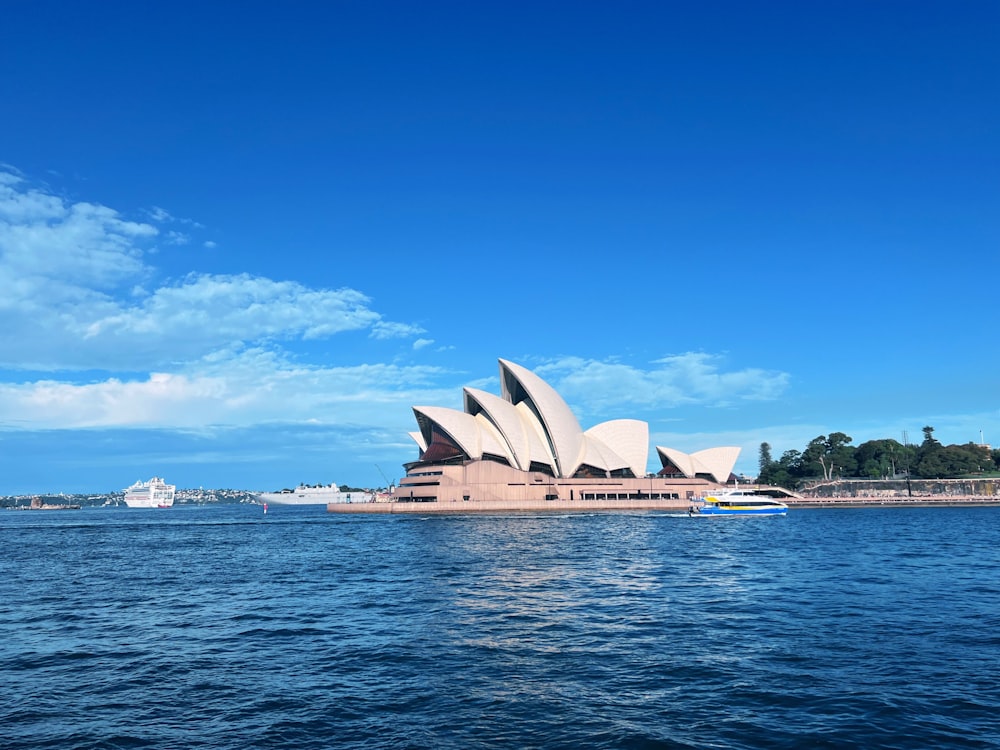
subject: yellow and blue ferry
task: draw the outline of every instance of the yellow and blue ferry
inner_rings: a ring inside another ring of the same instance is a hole
[[[709,495],[702,498],[701,504],[694,506],[694,512],[700,515],[734,516],[755,515],[786,515],[788,507],[786,504],[772,497],[765,495],[759,495],[749,490],[735,489]]]

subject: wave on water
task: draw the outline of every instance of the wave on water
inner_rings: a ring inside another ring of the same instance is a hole
[[[75,520],[66,514],[4,516],[5,575],[0,578],[0,675],[6,690],[0,706],[0,747],[7,748],[587,748],[999,748],[1000,672],[1000,510],[989,508],[857,509],[814,510],[744,523],[674,523],[689,514],[659,512],[426,516],[343,516],[294,507],[263,515],[259,508],[232,506],[139,513],[101,509]]]

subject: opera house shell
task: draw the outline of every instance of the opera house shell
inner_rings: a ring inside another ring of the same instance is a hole
[[[655,448],[662,468],[656,473],[648,473],[649,433],[648,423],[633,419],[610,420],[584,430],[562,397],[543,379],[520,365],[500,358],[500,396],[470,387],[463,388],[463,411],[437,406],[413,406],[418,429],[410,434],[419,448],[419,459],[405,465],[406,475],[388,498],[397,503],[462,503],[461,510],[472,510],[472,505],[485,503],[492,507],[551,507],[559,503],[616,503],[615,507],[649,507],[649,502],[681,505],[728,482],[741,449],[734,447],[713,448],[690,454],[668,447]]]

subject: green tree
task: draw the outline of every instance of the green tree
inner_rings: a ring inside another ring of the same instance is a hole
[[[921,429],[924,435],[924,439],[921,445],[921,449],[930,450],[941,447],[941,445],[933,436],[934,428],[930,426],[926,426]]]
[[[849,444],[853,441],[851,437],[842,432],[835,432],[830,434],[827,440],[828,446],[828,454],[832,468],[831,473],[837,476],[857,476],[856,448]]]
[[[791,484],[791,479],[798,479],[804,477],[803,464],[803,454],[797,450],[791,449],[784,452],[778,462],[778,471],[782,472],[789,477],[788,483]],[[780,484],[775,478],[774,483]]]
[[[954,456],[955,464],[952,469],[957,474],[974,474],[992,471],[995,467],[989,452],[979,445],[971,441],[965,444],[948,446],[947,450]]]
[[[934,427],[925,425],[922,429],[924,438],[916,452],[915,461],[912,467],[913,475],[920,478],[943,478],[947,473],[947,457],[939,454],[943,446],[933,437]]]
[[[924,440],[919,445],[907,443],[905,431],[903,443],[890,439],[872,440],[855,447],[851,445],[852,438],[843,432],[834,432],[827,436],[819,436],[810,441],[804,451],[788,450],[775,462],[768,442],[760,445],[760,482],[789,487],[796,486],[805,480],[821,477],[828,480],[838,477],[859,476],[875,478],[912,477],[928,479],[965,476],[996,472],[1000,466],[1000,450],[970,442],[966,444],[944,446],[935,438],[933,426],[925,426],[923,430]]]
[[[771,482],[769,478],[772,464],[774,463],[771,454],[771,446],[766,442],[762,442],[759,451],[759,463],[758,482],[767,484]]]
[[[768,481],[763,483],[783,487],[790,488],[795,486],[796,481],[788,471],[777,464],[773,463],[768,475]]]
[[[935,450],[922,453],[913,469],[913,474],[915,477],[928,479],[933,478],[944,478],[948,473],[947,455],[942,450]]]
[[[826,436],[821,435],[810,441],[801,455],[800,460],[800,465],[804,476],[820,476],[825,479],[828,479],[827,472],[826,452],[827,448],[826,440]]]
[[[858,475],[874,478],[886,478],[893,477],[902,470],[901,460],[904,446],[895,440],[890,439],[870,440],[856,447],[854,456],[856,461]]]
[[[852,438],[842,432],[835,432],[827,436],[819,436],[810,441],[801,459],[807,471],[811,471],[813,476],[821,476],[826,480],[830,480],[835,476],[854,476],[857,469],[857,462],[855,458],[855,448],[850,445]]]

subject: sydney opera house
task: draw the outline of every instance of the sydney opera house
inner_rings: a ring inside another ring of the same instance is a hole
[[[561,396],[549,384],[528,369],[501,358],[499,365],[501,395],[469,387],[463,389],[464,410],[433,406],[414,406],[413,410],[419,430],[410,433],[419,450],[418,460],[405,464],[406,474],[389,498],[396,505],[412,503],[430,511],[429,503],[457,510],[505,508],[612,507],[630,508],[685,507],[691,500],[730,481],[740,448],[718,447],[689,454],[673,448],[656,446],[661,468],[654,473],[648,471],[649,431],[647,422],[633,419],[619,419],[600,423],[584,430]]]

